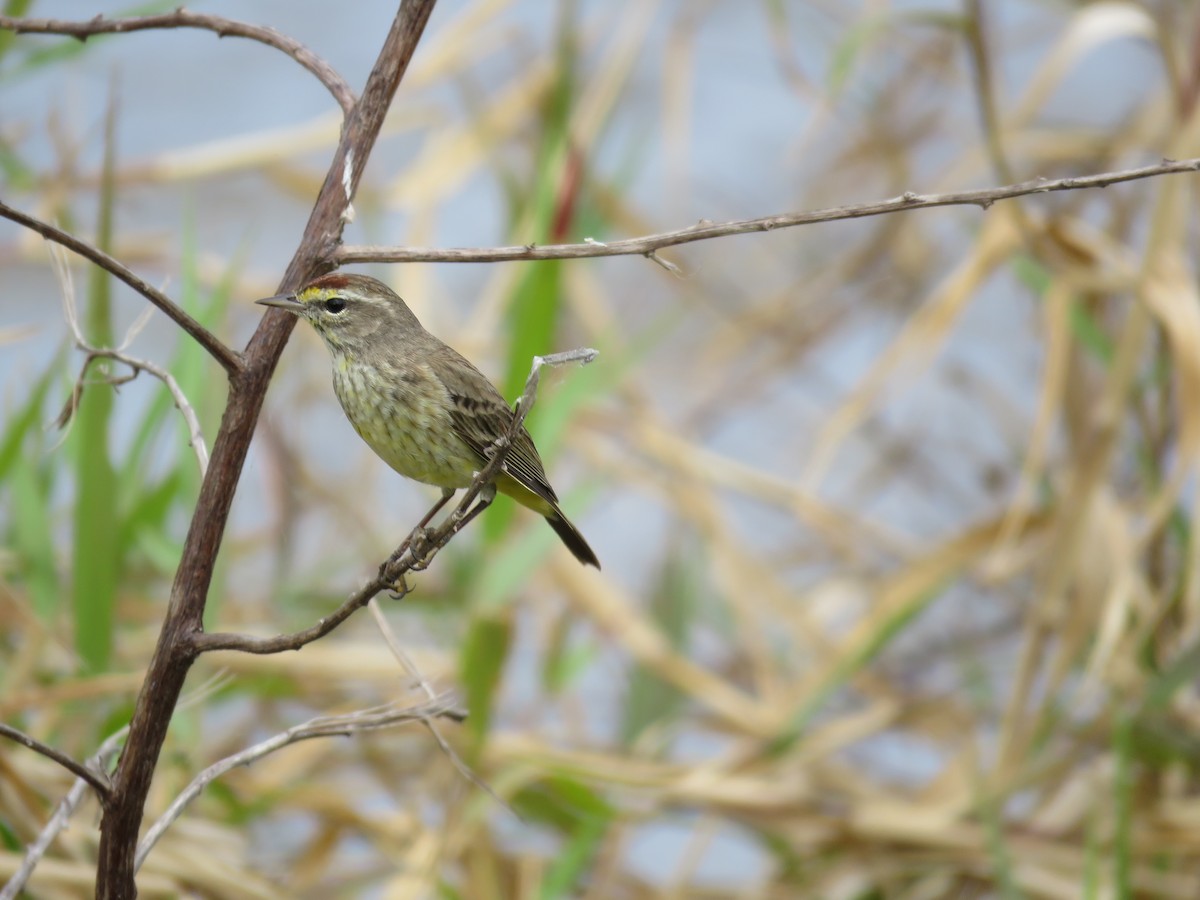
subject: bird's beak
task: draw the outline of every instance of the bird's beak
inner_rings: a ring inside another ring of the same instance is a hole
[[[303,311],[304,306],[301,302],[297,300],[293,294],[280,294],[272,297],[256,300],[255,304],[280,308],[298,315]]]

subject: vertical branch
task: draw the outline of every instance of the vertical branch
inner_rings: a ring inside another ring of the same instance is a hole
[[[294,324],[293,317],[272,311],[266,314],[245,350],[244,368],[231,374],[229,398],[189,529],[159,638],[137,701],[126,746],[114,777],[111,796],[102,818],[96,896],[102,900],[129,900],[136,896],[134,857],[145,801],[173,711],[196,653],[191,636],[202,630],[204,607],[214,565],[234,493],[271,375]],[[342,137],[298,248],[280,286],[291,290],[307,279],[332,268],[331,257],[340,239],[348,210],[392,98],[407,67],[436,0],[403,0],[363,93],[345,123]]]

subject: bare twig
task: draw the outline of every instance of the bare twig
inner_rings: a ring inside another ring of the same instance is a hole
[[[376,599],[372,598],[368,604],[368,608],[385,642],[404,670],[423,691],[429,701],[433,702],[438,697],[436,692],[396,637]],[[508,805],[461,757],[442,734],[433,718],[429,717],[424,720],[425,725],[442,751],[462,776],[502,805]]]
[[[133,372],[129,378],[120,379],[120,383],[130,380],[143,371],[163,382],[183,417],[189,433],[189,443],[195,455],[202,478],[208,469],[209,454],[196,411],[190,404],[181,387],[171,373],[156,364],[115,350],[95,348],[82,343],[79,347],[86,355],[76,385],[55,424],[63,428],[78,407],[82,395],[86,373],[91,363],[98,359],[110,359],[128,366]]]
[[[124,383],[144,371],[163,382],[181,413],[189,432],[189,445],[193,448],[202,479],[208,468],[208,452],[197,414],[178,383],[171,373],[154,363],[128,355],[123,351],[145,323],[145,317],[139,317],[130,328],[119,349],[97,348],[87,343],[79,324],[73,281],[60,249],[55,251],[53,255],[63,295],[65,318],[72,332],[76,347],[86,354],[73,390],[55,423],[60,429],[66,426],[80,402],[85,384],[86,374],[92,362],[98,359],[111,359],[130,367],[132,374],[125,379],[109,380],[111,384]]]
[[[663,233],[628,239],[604,242],[589,240],[574,244],[526,245],[488,248],[438,248],[363,246],[343,246],[335,253],[338,265],[372,262],[450,262],[467,263],[640,255],[645,256],[673,271],[672,265],[654,255],[658,250],[677,245],[723,237],[840,220],[869,217],[904,211],[948,206],[971,205],[986,209],[998,201],[1032,194],[1106,187],[1113,184],[1167,175],[1200,171],[1200,159],[1166,160],[1154,165],[1087,176],[1056,179],[1037,179],[1001,187],[937,194],[906,193],[883,201],[719,223],[703,221],[693,226]]]
[[[16,900],[54,840],[66,827],[71,817],[82,802],[89,787],[95,786],[81,775],[75,782],[32,844],[27,848],[20,866],[0,892],[0,900]],[[123,728],[105,740],[85,764],[92,771],[103,772],[109,759],[115,754],[128,729]]]
[[[0,28],[19,34],[49,34],[69,36],[85,42],[91,36],[149,30],[187,28],[212,31],[220,37],[240,37],[250,39],[282,51],[311,73],[323,84],[345,112],[349,113],[356,101],[354,92],[337,71],[300,42],[269,27],[253,25],[213,15],[194,13],[181,8],[170,13],[129,18],[107,19],[100,15],[85,21],[71,21],[0,16]]]
[[[0,723],[0,736],[6,737],[50,759],[88,783],[96,792],[102,804],[107,802],[110,787],[105,778],[96,772],[62,752],[41,742],[14,727]]]
[[[69,249],[114,275],[146,298],[193,338],[231,374],[239,373],[243,367],[242,357],[213,334],[164,294],[112,257],[102,251],[58,228],[0,202],[0,216],[16,222]]]
[[[418,526],[382,566],[376,576],[352,595],[334,612],[309,628],[294,633],[262,638],[242,634],[197,632],[192,635],[192,648],[196,654],[226,649],[262,655],[296,650],[330,633],[380,592],[401,582],[406,573],[424,568],[432,559],[473,517],[478,507],[472,508],[477,497],[490,486],[501,470],[505,457],[535,400],[542,366],[555,366],[577,361],[587,364],[599,354],[594,349],[584,348],[535,358],[523,392],[515,406],[513,418],[505,435],[496,441],[490,460],[475,477],[454,510],[440,527],[430,532]]]
[[[152,849],[189,804],[198,797],[206,786],[233,769],[250,764],[287,746],[311,739],[334,736],[348,736],[364,731],[379,730],[414,721],[429,723],[435,718],[444,717],[459,721],[465,718],[465,713],[455,705],[455,697],[444,693],[419,706],[402,708],[391,706],[378,710],[366,710],[341,716],[318,717],[284,731],[217,762],[200,772],[177,797],[147,832],[139,844],[135,859],[135,869],[139,869]]]

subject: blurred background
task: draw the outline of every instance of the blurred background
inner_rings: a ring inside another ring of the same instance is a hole
[[[1195,285],[1195,176],[1173,176],[1111,187],[746,235],[663,251],[678,273],[639,257],[540,263],[374,266],[425,322],[516,397],[535,354],[589,344],[602,352],[595,364],[548,374],[530,423],[565,507],[602,559],[602,573],[580,568],[540,520],[502,500],[440,555],[403,602],[380,602],[398,642],[433,689],[458,691],[470,720],[438,725],[460,766],[423,726],[293,745],[210,786],[148,857],[140,883],[144,897],[749,898],[1184,897],[1200,892],[1200,746],[1196,739],[1200,622],[1194,463],[1200,446],[1200,314]],[[1200,9],[1193,2],[958,2],[441,0],[366,172],[347,243],[468,246],[616,239],[722,220],[1099,172],[1200,155]],[[157,31],[88,40],[0,34],[2,199],[104,246],[240,349],[294,250],[336,141],[341,116],[325,90],[289,58],[255,43],[196,31]],[[81,371],[49,252],[38,236],[0,220],[0,718],[81,759],[127,720],[155,639],[200,481],[185,427],[162,384],[145,375],[113,389],[97,363],[66,429],[54,426]],[[324,347],[302,326],[285,350],[243,475],[208,604],[208,627],[264,634],[307,627],[365,581],[436,496],[398,478],[359,441],[335,404]],[[426,698],[366,612],[303,652],[266,658],[214,653],[196,665],[161,759],[146,817],[154,819],[202,767],[309,717]],[[136,295],[72,260],[81,323],[92,344],[115,345],[138,323],[128,351],[169,369],[214,439],[225,393],[222,370]],[[393,3],[207,2],[193,9],[269,25],[304,42],[360,89],[394,13]],[[71,782],[64,771],[11,743],[0,743],[0,880],[8,876]],[[86,897],[93,877],[97,811],[89,800],[32,882],[30,897]],[[8,13],[82,20],[154,8],[8,0]]]

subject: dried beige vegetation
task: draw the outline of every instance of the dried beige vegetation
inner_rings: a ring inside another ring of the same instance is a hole
[[[975,209],[931,211],[713,242],[666,253],[685,277],[633,260],[562,263],[560,347],[596,343],[601,373],[557,375],[538,411],[572,507],[606,565],[601,574],[575,566],[531,517],[516,516],[502,537],[474,527],[423,575],[407,607],[384,606],[402,645],[430,684],[479,693],[465,646],[504,664],[486,733],[444,724],[438,728],[497,797],[472,786],[423,728],[302,742],[223,778],[184,814],[149,856],[139,882],[143,896],[469,898],[1188,897],[1200,892],[1200,786],[1195,775],[1200,616],[1194,463],[1200,450],[1200,305],[1194,272],[1196,177],[1181,176]],[[755,4],[778,40],[743,52],[774,54],[779,76],[811,114],[789,136],[790,172],[740,159],[775,192],[774,209],[749,209],[687,180],[710,112],[694,101],[702,28],[731,8],[642,5],[583,17],[568,133],[586,159],[633,100],[653,111],[668,175],[643,197],[610,173],[588,172],[583,198],[599,239],[679,228],[703,198],[727,218],[1108,169],[1200,155],[1198,11],[1116,2],[986,13],[990,94],[971,87],[970,14],[933,26],[874,3],[859,12],[820,2],[785,6],[790,26]],[[332,408],[323,356],[298,333],[259,435],[258,484],[239,502],[263,505],[230,535],[220,626],[267,632],[312,621],[370,571],[425,501],[418,488],[402,494],[357,444],[329,472],[327,439],[313,434]],[[395,244],[433,244],[444,207],[503,163],[524,183],[560,185],[571,154],[557,146],[531,174],[531,145],[561,75],[551,54],[504,57],[510,2],[476,2],[429,35],[395,110],[393,132],[420,142],[403,169],[369,175],[368,215],[406,214]],[[225,681],[180,717],[150,797],[153,820],[201,767],[306,718],[424,697],[365,615],[327,639],[289,656],[220,655],[200,667]],[[34,614],[14,545],[0,562],[0,713],[81,757],[98,745],[107,716],[130,699],[153,643],[162,581],[136,576],[122,590],[114,671],[82,677],[68,652],[70,627]],[[257,171],[289,196],[310,197],[316,176],[297,156],[331,148],[338,125],[327,120],[131,161],[118,178],[128,193]],[[494,373],[502,370],[514,292],[528,268],[493,265],[462,299],[461,276],[433,266],[399,266],[388,274],[429,326]],[[0,745],[0,878],[10,874],[70,781],[47,760]],[[1061,91],[1104,91],[1078,73],[1132,42],[1162,62],[1135,108],[1116,118],[1089,101],[1087,125],[1063,123]],[[95,808],[84,807],[37,871],[36,897],[78,897],[93,877]],[[503,79],[469,87],[477,114],[449,119],[428,98],[497,54],[511,65]],[[786,39],[798,20],[821,22],[838,49],[828,78]],[[173,248],[119,231],[115,254],[130,261]],[[40,242],[15,233],[0,253],[41,264]],[[240,300],[270,292],[272,274],[255,269],[241,279]],[[535,217],[530,203],[502,241],[523,240]],[[199,256],[200,271],[214,282],[229,261]]]

